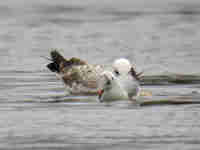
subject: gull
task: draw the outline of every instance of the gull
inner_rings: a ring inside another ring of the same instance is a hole
[[[143,74],[143,72],[137,73],[136,74],[135,67],[136,66],[131,65],[130,61],[129,60],[124,58],[121,58],[114,61],[113,66],[115,75],[119,78],[118,79],[123,87],[127,92],[130,99],[134,97],[132,96],[138,96],[140,89],[140,83],[139,83],[141,75]]]
[[[79,94],[86,95],[92,95],[97,94],[98,88],[98,83],[100,76],[100,74],[104,71],[104,67],[100,65],[91,65],[89,64],[85,61],[78,58],[73,57],[69,59],[65,59],[57,50],[54,50],[50,52],[51,59],[50,57],[51,62],[47,66],[47,67],[50,71],[55,72],[57,77],[64,83],[66,90],[68,94],[77,95],[81,95]]]
[[[99,90],[98,95],[100,102],[108,102],[118,100],[124,100],[128,99],[129,100],[133,100],[139,95],[140,91],[140,86],[139,81],[140,75],[143,73],[139,73],[137,74],[134,68],[127,59],[122,58],[117,60],[113,63],[114,75],[112,72],[106,71],[102,73],[102,78],[104,78],[104,81],[102,85],[102,89]]]

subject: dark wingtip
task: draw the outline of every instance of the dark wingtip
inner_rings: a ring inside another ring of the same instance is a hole
[[[60,72],[60,65],[63,61],[63,65],[66,61],[65,58],[55,49],[53,49],[50,53],[51,59],[47,59],[51,61],[53,61],[47,65],[47,67],[50,71],[55,72]]]
[[[53,62],[49,64],[48,63],[47,67],[50,71],[55,72],[59,72],[59,65]]]
[[[130,72],[132,76],[138,80],[140,80],[141,76],[143,73],[144,72],[136,73],[136,72],[134,68],[132,66]]]
[[[71,59],[67,60],[55,49],[53,49],[50,53],[51,59],[48,59],[52,61],[51,63],[47,65],[47,68],[53,72],[58,72],[63,71],[61,70],[65,67],[69,67],[68,68],[73,66],[76,65],[85,65],[86,63],[86,62],[78,58],[72,57]]]
[[[53,62],[57,63],[58,65],[62,62],[65,62],[66,61],[64,57],[56,50],[52,50],[50,53],[51,57]]]

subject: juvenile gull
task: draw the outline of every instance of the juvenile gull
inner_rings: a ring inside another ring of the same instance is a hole
[[[52,62],[47,65],[47,66],[51,71],[56,73],[56,74],[63,82],[69,94],[73,94],[77,95],[81,94],[88,95],[97,94],[98,88],[98,83],[100,76],[100,74],[104,71],[104,67],[100,65],[91,65],[84,61],[78,58],[73,57],[69,59],[65,59],[58,51],[54,50],[50,52],[50,54]]]

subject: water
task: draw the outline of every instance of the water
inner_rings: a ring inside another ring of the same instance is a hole
[[[148,149],[199,149],[200,144],[199,111],[200,105],[172,105],[140,107],[127,102],[121,102],[108,105],[100,104],[95,96],[89,97],[84,96],[72,97],[66,97],[62,83],[44,66],[49,62],[40,56],[48,56],[51,48],[59,48],[64,56],[69,57],[75,56],[84,59],[93,64],[111,64],[114,59],[121,57],[126,57],[136,64],[137,68],[144,71],[145,78],[142,84],[143,89],[153,92],[151,99],[175,99],[199,101],[200,95],[199,73],[200,55],[199,47],[200,31],[199,27],[200,23],[200,3],[196,0],[186,2],[182,0],[170,0],[163,2],[156,0],[145,1],[119,0],[114,1],[110,0],[99,1],[61,0],[57,2],[44,0],[40,1],[28,0],[30,1],[19,0],[13,1],[9,0],[0,2],[0,85],[0,149],[79,149],[135,149],[139,150]]]

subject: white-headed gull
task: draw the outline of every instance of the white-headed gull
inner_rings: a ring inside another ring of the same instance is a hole
[[[123,88],[127,91],[129,98],[129,99],[133,98],[133,97],[138,95],[140,87],[139,80],[142,73],[136,73],[135,68],[128,60],[124,58],[120,58],[122,59],[117,59],[113,64],[114,72]]]
[[[141,74],[142,73],[137,74],[133,67],[127,59],[117,59],[113,64],[114,74],[111,72],[106,71],[102,73],[102,77],[103,77],[105,81],[103,83],[102,88],[103,89],[99,90],[99,98],[100,102],[106,101],[110,101],[123,99],[127,99],[131,100],[138,96],[140,90],[139,77]]]

